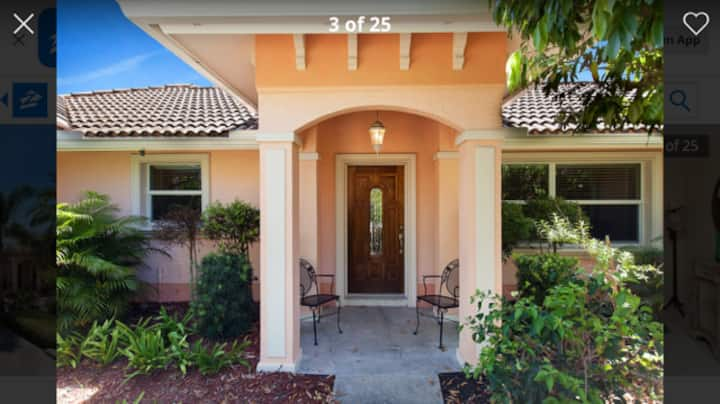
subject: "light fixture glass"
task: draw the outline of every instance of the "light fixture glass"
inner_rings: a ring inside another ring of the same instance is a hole
[[[369,128],[370,139],[372,146],[376,153],[379,153],[383,143],[385,132],[385,128],[383,124],[379,119],[379,113],[376,113],[376,121],[371,124]]]

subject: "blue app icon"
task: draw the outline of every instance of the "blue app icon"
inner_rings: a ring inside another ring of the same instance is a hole
[[[12,96],[13,110],[13,117],[26,118],[43,118],[48,116],[47,83],[13,83],[13,92]]]
[[[56,67],[56,49],[57,45],[56,34],[56,8],[49,8],[41,12],[38,19],[38,57],[40,62],[44,65],[52,68]]]

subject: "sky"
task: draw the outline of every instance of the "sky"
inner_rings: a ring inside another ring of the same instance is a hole
[[[212,84],[127,19],[116,2],[112,0],[57,0],[58,33],[57,94],[87,91],[182,83],[190,83],[200,85]]]

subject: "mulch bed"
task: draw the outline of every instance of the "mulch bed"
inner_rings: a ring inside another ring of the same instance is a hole
[[[139,375],[124,383],[126,362],[124,359],[108,367],[100,367],[84,360],[76,369],[67,368],[57,369],[57,403],[105,403],[126,400],[131,403],[144,392],[142,402],[215,402],[272,403],[281,402],[304,403],[336,403],[333,392],[334,376],[290,374],[281,372],[271,373],[255,373],[255,368],[259,358],[259,333],[257,323],[247,336],[253,343],[246,351],[246,357],[251,365],[250,369],[240,365],[225,369],[213,376],[204,376],[194,369],[189,370],[185,378],[178,370],[172,369],[157,372],[150,375]],[[132,308],[127,322],[134,323],[135,319],[156,314],[159,307],[145,305]],[[166,306],[167,311],[182,314],[188,306],[180,304]]]
[[[443,399],[445,404],[468,403],[474,403],[481,404],[490,403],[490,394],[486,386],[481,382],[471,379],[466,379],[464,372],[450,372],[448,373],[440,373],[439,378]]]

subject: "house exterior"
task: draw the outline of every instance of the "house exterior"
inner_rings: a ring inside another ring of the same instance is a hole
[[[179,85],[66,95],[58,99],[58,201],[75,201],[84,189],[109,194],[124,213],[159,218],[172,200],[205,206],[212,201],[246,200],[261,210],[261,241],[250,253],[259,281],[261,320],[260,370],[294,370],[302,354],[300,348],[299,257],[307,258],[321,273],[334,274],[343,305],[387,305],[414,306],[425,275],[438,274],[451,259],[460,259],[460,319],[475,313],[469,297],[478,289],[500,292],[513,288],[513,266],[503,263],[501,251],[501,206],[504,190],[508,199],[521,200],[523,187],[503,189],[503,178],[511,179],[529,166],[541,173],[538,187],[583,204],[597,231],[608,233],[616,241],[645,245],[662,234],[662,148],[660,140],[638,127],[619,133],[570,134],[555,124],[558,105],[534,88],[510,97],[505,88],[505,59],[519,44],[493,23],[484,2],[470,1],[387,3],[289,3],[280,8],[260,1],[203,5],[181,2],[120,0],[119,4],[128,18],[218,86],[214,89]],[[158,300],[183,300],[189,297],[187,261],[181,248],[171,250],[172,258],[152,257],[142,279],[159,286]],[[391,16],[392,31],[383,33],[330,32],[332,16],[345,21],[363,16]],[[478,348],[467,332],[461,332],[457,360],[475,363]],[[374,148],[367,130],[377,120],[386,128],[381,148]],[[179,178],[192,179],[193,188],[176,187]]]

